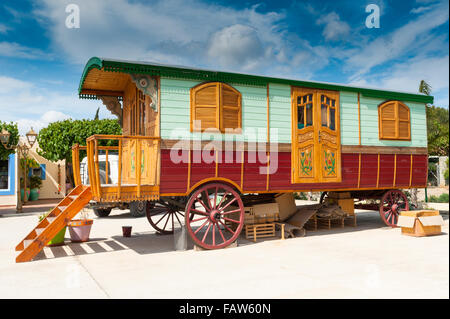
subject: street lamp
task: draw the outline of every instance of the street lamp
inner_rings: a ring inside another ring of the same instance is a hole
[[[20,138],[17,145],[8,145],[10,140],[11,133],[3,128],[0,134],[0,141],[6,149],[15,149],[18,156],[17,160],[20,166],[20,159],[21,155],[26,160],[28,153],[29,149],[32,148],[37,139],[37,135],[32,128],[26,135],[28,142],[30,146],[28,147],[25,143],[20,146]],[[20,178],[18,173],[17,176],[17,199],[16,212],[19,213],[22,211],[22,203],[20,193]],[[23,174],[24,174],[24,202],[26,202],[26,162],[25,167]]]

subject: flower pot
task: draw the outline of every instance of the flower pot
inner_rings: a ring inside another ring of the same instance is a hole
[[[68,224],[69,228],[70,237],[72,242],[85,242],[89,240],[89,236],[92,224],[93,224],[93,220],[91,219],[83,220],[85,219],[79,219],[77,220],[73,220]]]
[[[34,188],[30,190],[29,197],[29,201],[34,201],[38,200],[39,196],[39,190],[38,188]]]
[[[131,234],[132,226],[122,226],[123,236],[124,237],[131,237]]]
[[[24,190],[22,187],[21,192],[21,198],[23,202],[24,199]],[[26,200],[28,200],[30,195],[30,190],[28,189],[27,188],[26,197],[27,195]]]
[[[47,243],[47,246],[56,246],[63,245],[64,243],[65,235],[67,227],[65,227],[56,235],[55,235],[53,239]]]

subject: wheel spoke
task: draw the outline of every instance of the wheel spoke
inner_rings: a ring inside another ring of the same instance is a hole
[[[212,243],[214,247],[215,245],[215,224],[213,224],[212,227]]]
[[[225,220],[239,224],[240,222],[241,221],[236,221],[236,220],[224,217],[223,219]]]
[[[195,234],[197,234],[200,230],[201,229],[204,227],[209,220],[208,218],[194,233]]]
[[[179,224],[182,225],[182,224],[179,218],[178,219],[178,214],[182,214],[179,212],[175,212],[175,217],[176,217]],[[183,216],[184,218],[184,215]]]
[[[222,212],[221,215],[226,215],[232,213],[238,212],[242,211],[239,209],[234,210],[225,212]]]
[[[154,224],[156,225],[170,212],[168,211],[158,220],[159,221]]]
[[[218,187],[216,185],[214,196],[213,208],[215,209],[216,208],[217,200]]]
[[[191,214],[192,212],[196,212],[194,213],[197,214],[205,216],[209,216],[210,215],[206,212],[200,211],[196,209],[192,209],[190,210]]]
[[[191,220],[191,222],[194,222],[206,219],[209,217],[206,216],[204,217],[203,217],[196,219]]]
[[[217,230],[218,228],[219,233],[221,236],[223,240],[223,242],[226,242],[226,240],[218,224],[217,226]]]
[[[168,222],[170,218],[170,214],[168,217],[169,218],[167,218],[163,228],[163,230],[165,230]]]
[[[225,193],[221,199],[221,200],[217,206],[217,208],[218,210],[225,199],[226,197],[229,193],[230,192],[225,192]]]
[[[226,209],[230,204],[236,201],[236,198],[233,198],[232,200],[227,203],[224,207],[220,209],[222,211]]]
[[[205,204],[202,199],[200,199],[198,200],[203,207],[204,207],[207,212],[210,210],[209,208],[205,206]]]
[[[223,223],[221,223],[223,222],[219,220],[219,223],[223,225],[225,228],[226,229],[234,235],[235,233],[227,226]]]
[[[204,235],[202,239],[203,244],[204,243],[210,228],[211,228],[212,223],[209,223],[207,230],[206,230]]]

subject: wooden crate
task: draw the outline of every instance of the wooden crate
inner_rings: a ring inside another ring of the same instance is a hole
[[[310,217],[310,218],[305,224],[303,227],[304,228],[307,230],[313,231],[317,231],[318,229],[318,225],[317,218],[316,214],[315,214]]]
[[[317,221],[318,227],[324,227],[328,229],[331,229],[332,225],[337,225],[341,227],[342,229],[345,225],[344,222],[345,218],[344,217],[340,217],[338,218],[317,218]]]
[[[275,223],[273,222],[271,223],[255,224],[249,225],[245,225],[245,233],[246,239],[252,239],[255,243],[257,239],[257,238],[274,237],[275,237]]]
[[[399,218],[398,224],[401,228],[401,234],[418,237],[441,234],[441,227],[444,223],[442,217],[439,213],[439,211],[431,211],[423,210],[421,211],[402,211]]]
[[[348,216],[344,218],[344,226],[346,222],[351,226],[356,227],[357,225],[356,214],[355,214]]]

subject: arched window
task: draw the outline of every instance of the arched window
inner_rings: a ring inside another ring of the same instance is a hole
[[[241,111],[241,93],[229,85],[219,82],[208,82],[193,87],[190,92],[191,110],[191,131],[203,131],[209,128],[215,128],[224,133],[226,129],[238,129],[242,128]]]
[[[378,106],[379,124],[379,139],[400,140],[410,140],[411,138],[410,110],[406,105],[401,102],[397,101],[388,101]]]

